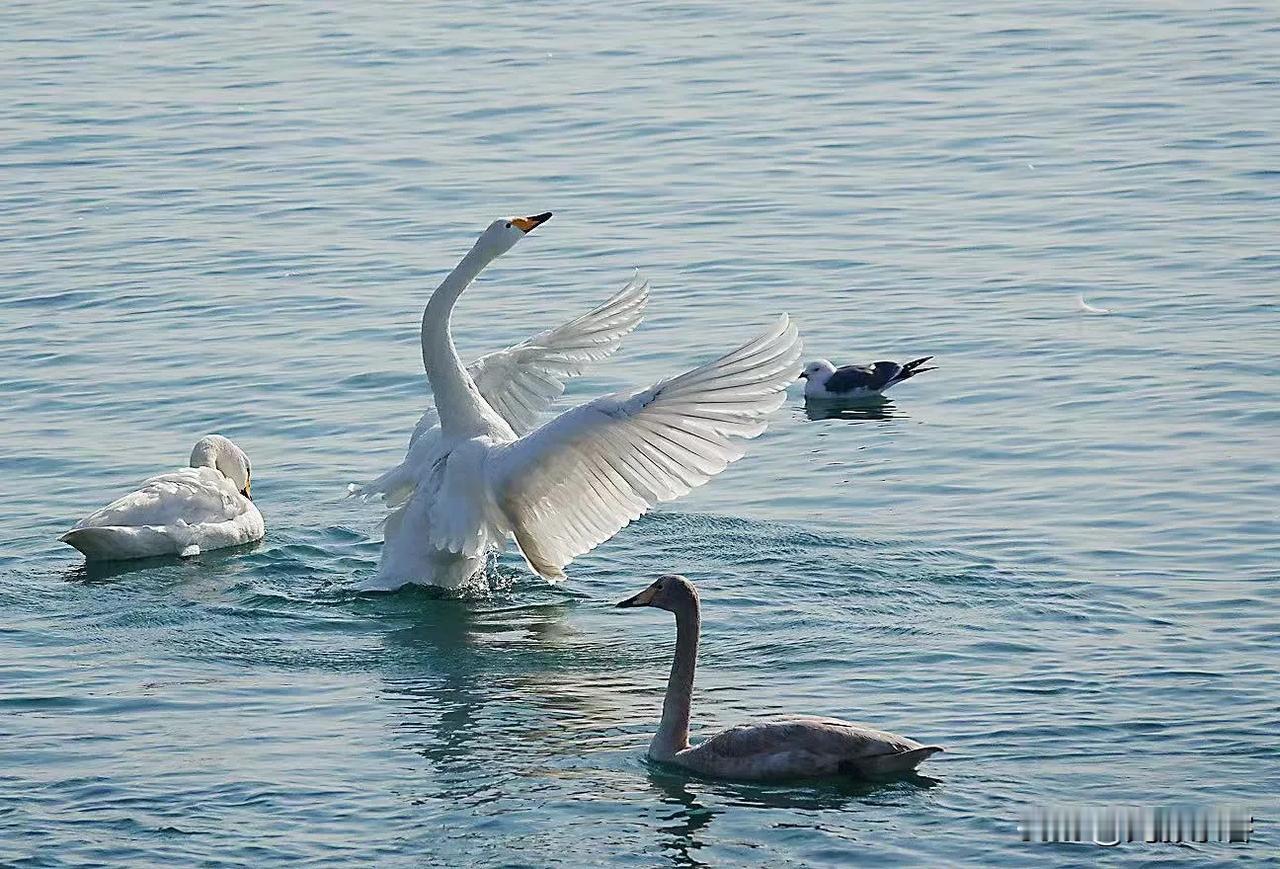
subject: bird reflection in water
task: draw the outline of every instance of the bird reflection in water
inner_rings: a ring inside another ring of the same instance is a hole
[[[908,414],[896,406],[892,400],[877,396],[872,398],[854,401],[847,401],[816,399],[808,399],[805,404],[805,414],[808,419],[814,421],[835,419],[854,421],[875,421],[907,418]]]
[[[516,739],[516,731],[533,725],[487,714],[491,705],[509,706],[509,696],[524,680],[538,678],[538,672],[553,665],[559,640],[565,639],[567,601],[551,601],[491,608],[467,600],[440,598],[423,607],[421,600],[411,601],[413,624],[387,632],[383,641],[390,654],[391,672],[384,673],[383,697],[399,708],[399,733],[409,746],[436,765],[437,772],[452,771],[465,777],[476,770],[494,743]],[[411,590],[396,597],[420,598]]]
[[[887,796],[898,794],[905,797],[918,790],[930,789],[941,784],[940,780],[913,772],[882,780],[868,781],[854,779],[776,784],[743,783],[702,778],[649,760],[649,780],[659,799],[675,810],[662,818],[664,824],[658,829],[665,839],[659,844],[674,867],[704,867],[713,865],[698,858],[697,853],[708,846],[709,828],[714,818],[732,807],[799,810],[807,812],[843,810],[856,803],[873,799],[875,803],[882,804]]]
[[[383,667],[381,700],[394,710],[396,742],[429,761],[421,783],[426,796],[461,802],[494,798],[492,787],[511,775],[559,775],[566,758],[582,753],[581,733],[602,731],[616,716],[616,696],[600,689],[600,668],[611,673],[609,654],[597,648],[592,637],[577,630],[568,616],[575,603],[575,593],[520,576],[519,604],[443,598],[427,589],[406,589],[387,599],[369,601],[398,625],[383,636],[387,653]],[[402,616],[413,622],[405,627]]]
[[[211,550],[192,557],[181,557],[170,555],[123,560],[81,561],[63,571],[62,578],[68,582],[89,584],[105,582],[134,573],[148,572],[148,577],[172,577],[176,581],[188,581],[193,576],[221,576],[226,583],[225,576],[233,576],[236,582],[241,578],[236,575],[246,569],[243,563],[237,563],[243,556],[264,548],[264,541],[258,540],[238,546]]]
[[[660,800],[676,809],[662,818],[664,825],[658,828],[666,840],[659,844],[670,859],[672,865],[678,867],[705,867],[711,865],[696,858],[696,852],[706,845],[698,836],[722,810],[709,808],[701,803],[688,787],[689,777],[685,774],[675,773],[653,764],[650,774],[650,781],[660,793]]]

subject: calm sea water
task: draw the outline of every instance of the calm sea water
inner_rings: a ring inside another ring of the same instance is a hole
[[[926,863],[1228,862],[1277,854],[1280,780],[1280,467],[1280,252],[1280,23],[1271,7],[1130,3],[1094,13],[1052,3],[695,4],[566,1],[461,10],[434,4],[7,3],[0,15],[5,100],[0,179],[0,861],[23,865],[477,865],[796,866]],[[898,388],[881,412],[810,420],[797,392],[742,463],[576,562],[567,585],[551,589],[504,558],[489,594],[458,602],[415,591],[369,599],[352,590],[377,569],[380,509],[343,500],[344,486],[394,464],[425,400],[415,329],[428,292],[493,217],[551,209],[557,217],[495,266],[463,299],[455,324],[467,356],[499,347],[595,304],[642,267],[655,286],[648,318],[617,358],[573,385],[571,399],[656,380],[731,347],[784,309],[800,322],[810,355],[846,362],[936,354],[940,369]],[[948,746],[915,780],[870,785],[742,786],[684,777],[645,762],[674,634],[665,613],[613,611],[610,603],[675,569],[701,584],[706,616],[694,729],[785,711],[843,715]],[[197,436],[216,429],[248,449],[269,537],[248,549],[91,572],[55,536],[89,510],[186,457]],[[1112,851],[1019,843],[1019,812],[1045,803],[1242,804],[1258,816],[1252,845],[1128,846]],[[1112,314],[1078,314],[1077,293]]]

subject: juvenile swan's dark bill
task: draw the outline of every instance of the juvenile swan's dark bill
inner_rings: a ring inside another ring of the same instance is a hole
[[[614,605],[618,608],[641,607],[650,605],[656,593],[654,586],[651,586],[629,598],[619,601]]]

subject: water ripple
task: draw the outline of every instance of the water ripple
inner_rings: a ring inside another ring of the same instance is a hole
[[[7,63],[22,83],[1,150],[0,391],[2,395],[0,625],[0,861],[19,865],[192,863],[786,865],[1027,863],[1014,823],[1021,807],[1052,802],[1241,802],[1274,816],[1279,474],[1275,457],[1277,118],[1275,29],[1263,7],[1072,9],[1041,3],[975,9],[876,3],[851,14],[826,5],[587,4],[558,0],[500,25],[459,7],[158,7],[19,3],[6,10]],[[643,268],[654,284],[650,315],[616,359],[573,384],[566,402],[654,380],[709,357],[784,309],[800,322],[809,354],[850,362],[933,353],[941,369],[864,408],[806,409],[797,390],[746,458],[717,480],[579,560],[559,589],[530,578],[509,552],[463,600],[419,590],[382,598],[356,593],[380,556],[380,510],[343,499],[345,485],[396,463],[426,399],[416,329],[427,292],[494,214],[549,208],[558,219],[469,290],[454,323],[462,352],[473,357],[562,321]],[[744,787],[681,777],[645,762],[673,633],[665,614],[614,611],[609,604],[671,569],[698,581],[707,607],[695,724],[709,729],[775,710],[843,714],[947,744],[922,778],[872,785]],[[270,535],[261,545],[187,559],[86,568],[55,538],[81,515],[185,454],[210,429],[230,434],[249,449]],[[1199,845],[1174,851],[1119,849],[1098,859],[1223,863],[1245,852]],[[1084,318],[1073,307],[1080,293],[1114,313]],[[1079,852],[1049,847],[1037,860],[1073,866]],[[1274,824],[1260,822],[1251,855],[1275,844]]]

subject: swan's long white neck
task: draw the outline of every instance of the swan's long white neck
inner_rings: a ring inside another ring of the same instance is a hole
[[[424,367],[431,387],[443,434],[447,437],[465,437],[485,431],[488,423],[483,399],[459,357],[451,335],[450,320],[453,307],[463,292],[497,255],[476,244],[463,258],[433,293],[424,310],[421,328],[421,342]]]
[[[662,718],[657,732],[651,741],[649,755],[658,760],[669,760],[677,753],[689,747],[689,726],[691,701],[700,631],[700,607],[697,598],[691,598],[675,610],[677,637],[675,653],[663,706]]]

